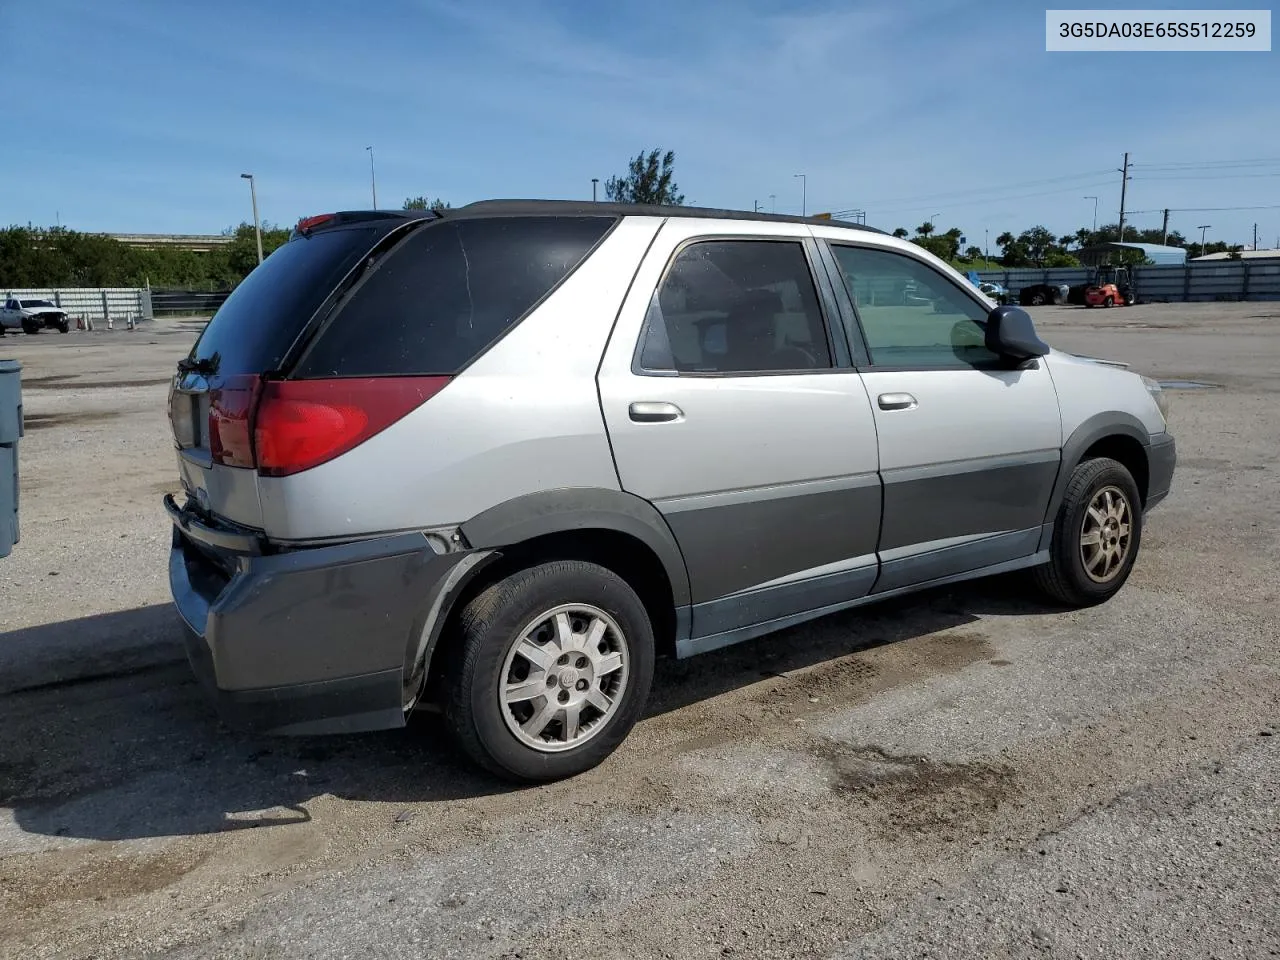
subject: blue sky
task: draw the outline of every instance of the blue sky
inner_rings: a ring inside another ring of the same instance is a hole
[[[1090,223],[1097,194],[1099,223],[1116,220],[1122,154],[1128,149],[1136,165],[1127,203],[1138,226],[1160,226],[1159,208],[1172,207],[1171,226],[1189,235],[1208,222],[1210,238],[1250,243],[1255,219],[1265,247],[1280,237],[1280,53],[1054,54],[1044,52],[1044,5],[1023,0],[838,2],[762,0],[564,0],[558,3],[421,0],[197,3],[185,0],[0,0],[0,35],[6,38],[0,94],[7,146],[0,153],[0,223],[62,224],[83,230],[210,233],[251,217],[245,171],[256,174],[261,217],[284,225],[312,212],[369,206],[369,153],[374,145],[380,206],[422,193],[460,203],[493,196],[590,198],[592,176],[605,180],[641,149],[657,145],[677,151],[677,178],[688,200],[701,205],[800,211],[803,172],[809,212],[864,208],[872,225],[912,227],[936,214],[939,227],[961,226],[971,243],[1041,222],[1060,234]],[[1181,213],[1175,209],[1268,206],[1273,209]],[[1259,159],[1277,162],[1243,166],[1193,165]]]

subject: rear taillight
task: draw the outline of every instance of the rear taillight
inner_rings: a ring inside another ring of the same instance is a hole
[[[208,443],[211,457],[215,463],[236,467],[254,467],[254,460],[252,442],[252,419],[261,380],[253,374],[218,378],[209,389]]]
[[[309,469],[347,452],[412,411],[441,390],[449,381],[450,377],[377,377],[263,382],[253,428],[253,444],[259,473],[266,476],[285,476]]]

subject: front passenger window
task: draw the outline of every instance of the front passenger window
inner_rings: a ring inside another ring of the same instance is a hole
[[[802,243],[794,241],[718,240],[689,244],[675,256],[647,312],[640,366],[647,371],[695,374],[739,374],[807,371],[832,367],[832,359],[817,294]]]
[[[896,252],[833,244],[831,249],[840,266],[861,323],[873,365],[913,368],[952,367],[961,364],[980,366],[999,364],[1000,358],[985,346],[985,311],[981,304],[961,291],[954,283],[922,261]]]

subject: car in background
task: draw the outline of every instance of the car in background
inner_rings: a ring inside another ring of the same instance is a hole
[[[1019,291],[1019,303],[1024,306],[1030,305],[1032,306],[1062,304],[1068,301],[1070,287],[1065,284],[1038,283],[1022,287]]]
[[[8,328],[21,329],[28,334],[35,334],[44,328],[51,328],[65,334],[69,329],[69,320],[67,312],[51,301],[44,299],[28,299],[9,296],[0,309],[0,336]]]
[[[1010,302],[1010,292],[1008,288],[999,283],[991,281],[983,281],[978,286],[979,290],[984,294],[999,304],[1003,305]]]

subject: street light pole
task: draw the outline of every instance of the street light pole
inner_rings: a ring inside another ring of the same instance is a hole
[[[931,229],[931,234],[936,228],[936,220],[940,215],[940,213],[935,213],[931,215],[929,222]]]
[[[371,174],[371,183],[373,207],[374,210],[378,209],[376,191],[376,178],[373,146],[367,146],[366,149],[370,154]]]
[[[592,186],[592,201],[597,203],[597,192],[598,178],[591,178]]]
[[[1096,234],[1097,230],[1096,222],[1097,214],[1098,196],[1084,196],[1083,199],[1092,199],[1094,202],[1093,223],[1092,232]]]
[[[802,216],[807,216],[807,178],[804,173],[792,175],[802,180]]]
[[[240,177],[249,181],[251,192],[251,198],[255,229],[258,263],[261,264],[263,260],[263,250],[260,224],[256,199],[256,190],[254,176],[249,173],[242,173]]]
[[[1202,230],[1201,249],[1201,256],[1205,255],[1205,231],[1213,225],[1199,225],[1195,228]]]
[[[771,202],[771,213],[776,213],[776,194],[771,194],[769,195]]]

